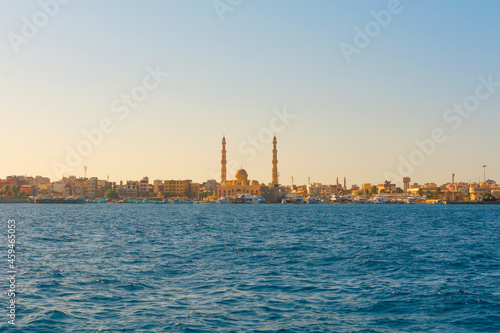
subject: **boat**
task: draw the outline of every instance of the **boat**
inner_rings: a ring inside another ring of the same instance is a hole
[[[352,200],[354,204],[366,204],[370,203],[369,199],[366,197],[356,197]]]
[[[107,203],[108,201],[109,200],[105,198],[101,198],[98,203],[102,203],[100,204],[104,203]]]
[[[45,196],[43,199],[43,202],[46,204],[48,204],[53,202],[53,199],[51,195],[47,195],[49,196]]]
[[[226,197],[221,197],[223,198],[219,198],[216,202],[219,204],[228,204],[229,202],[228,198]]]
[[[67,197],[66,199],[66,203],[69,204],[75,203],[75,198],[73,197]]]
[[[77,197],[74,202],[74,203],[79,204],[85,204],[86,202],[85,198],[83,197]]]
[[[29,196],[28,199],[28,203],[35,203],[35,197],[33,196]]]
[[[263,203],[265,202],[264,198],[260,195],[255,195],[243,194],[239,197],[243,199],[243,203],[246,204],[258,204]]]
[[[380,195],[380,194],[371,199],[372,202],[376,204],[389,204],[391,199],[388,197],[384,195]]]
[[[44,203],[44,198],[41,196],[37,196],[36,198],[35,196],[34,202],[35,204],[39,204]]]
[[[65,203],[65,199],[60,197],[55,197],[53,198],[52,199],[52,203],[57,204]]]
[[[306,198],[305,202],[308,204],[322,204],[325,202],[321,199],[309,196],[310,197]]]
[[[305,203],[304,198],[300,195],[289,195],[282,200],[282,204],[290,204],[288,203],[295,204],[301,204]]]

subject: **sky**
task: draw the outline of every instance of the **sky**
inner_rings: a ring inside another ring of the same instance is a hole
[[[346,176],[348,185],[392,181],[399,185],[404,175],[421,184],[426,182],[447,183],[454,172],[456,181],[477,181],[484,176],[500,182],[499,126],[500,78],[499,1],[383,1],[213,0],[117,1],[78,0],[0,1],[0,134],[0,179],[10,175],[44,175],[55,181],[63,175],[86,175],[113,180],[164,179],[220,180],[221,138],[227,137],[228,179],[242,166],[251,178],[266,183],[271,181],[272,135],[278,138],[280,183],[286,185],[313,182],[332,184]]]

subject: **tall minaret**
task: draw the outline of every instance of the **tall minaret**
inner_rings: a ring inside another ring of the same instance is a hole
[[[272,184],[273,186],[277,186],[279,184],[278,175],[278,168],[277,163],[278,165],[277,152],[277,141],[276,136],[274,136],[273,143],[273,158],[272,165],[273,163],[272,174]]]
[[[222,140],[222,150],[221,171],[221,184],[226,181],[227,170],[226,169],[227,162],[226,157],[226,142],[225,135]]]
[[[347,190],[346,183],[346,178],[344,175],[344,188],[343,189],[344,191]]]

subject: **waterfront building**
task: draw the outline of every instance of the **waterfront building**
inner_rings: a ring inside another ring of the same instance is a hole
[[[139,182],[139,192],[142,193],[148,193],[149,191],[149,179],[146,175],[146,177],[142,177],[144,178]]]
[[[90,177],[92,178],[88,179],[88,184],[86,196],[91,198],[95,198],[97,196],[98,192],[98,181],[99,181],[97,177]]]
[[[403,189],[405,193],[408,192],[408,191],[410,187],[411,178],[409,177],[404,177],[403,180]]]
[[[139,196],[139,187],[140,189],[139,181],[136,181],[128,180],[125,185],[120,186],[119,190],[118,191],[120,195],[121,196],[134,198]],[[121,184],[123,184],[122,181]]]
[[[224,180],[221,184],[217,186],[217,193],[218,197],[235,196],[241,194],[260,195],[261,191],[260,190],[261,186],[259,182],[255,180],[248,180],[248,175],[247,171],[241,168],[236,172],[234,180]]]
[[[378,187],[378,191],[379,195],[382,191],[385,191],[385,193],[391,193],[395,191],[396,189],[396,184],[392,184],[391,181],[386,180],[383,184],[379,184]]]
[[[163,190],[168,193],[172,197],[185,197],[183,196],[191,197],[198,194],[199,184],[192,183],[192,180],[165,180],[163,184]]]
[[[478,201],[484,199],[484,198],[487,194],[491,194],[491,192],[488,184],[486,183],[471,183],[469,187],[469,193],[471,202],[472,201]]]
[[[216,180],[214,179],[210,179],[212,180],[208,180],[202,184],[204,191],[211,192],[215,193],[217,190],[217,185],[218,185]]]
[[[242,168],[236,171],[235,178],[234,180],[227,180],[227,159],[226,140],[224,136],[222,140],[221,161],[221,183],[217,187],[217,197],[235,196],[241,194],[262,195],[262,190],[264,190],[267,201],[275,202],[280,196],[285,196],[284,191],[279,188],[279,179],[277,151],[277,140],[275,136],[273,139],[272,162],[271,183],[267,186],[255,180],[249,180],[248,174],[246,170]]]
[[[362,191],[367,194],[368,193],[372,192],[371,191],[372,184],[370,183],[364,183],[361,188]]]
[[[83,178],[79,178],[77,179],[75,178],[74,180],[70,182],[70,189],[71,195],[79,197],[84,197],[86,194],[88,190],[88,183],[87,179]]]
[[[154,180],[153,185],[153,192],[155,193],[159,193],[165,190],[165,186],[164,185],[163,180]]]
[[[324,185],[320,183],[312,183],[308,185],[307,185],[306,189],[308,196],[317,197],[327,198],[332,194],[337,194],[339,193],[338,189],[336,185]]]

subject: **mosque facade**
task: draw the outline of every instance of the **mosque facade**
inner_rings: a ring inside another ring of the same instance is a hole
[[[249,180],[247,171],[242,168],[237,171],[233,180],[228,180],[227,175],[226,140],[224,136],[222,140],[221,163],[221,183],[217,187],[217,197],[227,197],[236,196],[240,194],[261,195],[262,193],[261,188],[269,188],[255,180]],[[271,187],[278,187],[278,170],[277,163],[278,165],[277,154],[277,140],[274,136],[273,143],[272,179]]]

